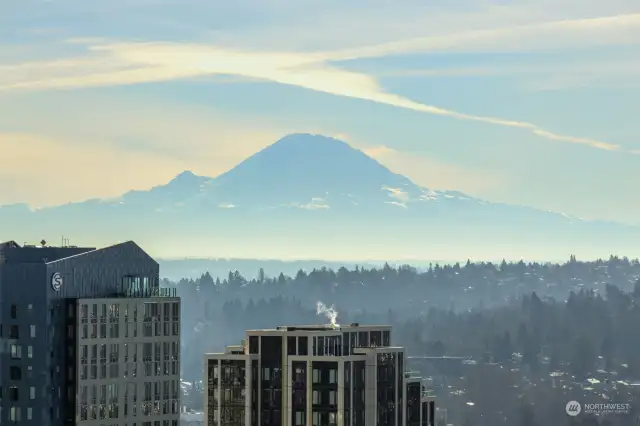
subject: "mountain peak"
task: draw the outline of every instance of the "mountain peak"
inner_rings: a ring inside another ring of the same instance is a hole
[[[411,182],[407,179],[393,173],[377,161],[345,142],[331,137],[306,133],[294,133],[286,136],[255,154],[216,179],[216,185],[231,187],[242,193],[252,194],[256,191],[287,194],[289,198],[298,197],[321,197],[328,193],[333,194],[341,193],[348,194],[379,193],[383,186],[397,187]]]
[[[247,159],[242,164],[255,161],[254,158],[265,159],[285,163],[293,159],[300,161],[309,161],[315,163],[326,161],[334,162],[336,158],[346,156],[352,156],[355,154],[365,155],[345,142],[332,137],[317,134],[305,133],[294,133],[285,136]]]
[[[173,178],[167,185],[171,187],[176,188],[190,187],[194,185],[198,185],[213,178],[197,175],[190,171],[191,170],[187,170],[180,173]]]
[[[341,140],[331,137],[318,134],[306,133],[293,133],[283,137],[269,147],[276,147],[280,148],[287,147],[302,146],[307,149],[312,145],[323,146],[321,147],[332,149],[353,149],[349,144]]]
[[[191,180],[197,177],[194,173],[189,170],[187,170],[180,173],[173,178],[172,181],[178,181]]]

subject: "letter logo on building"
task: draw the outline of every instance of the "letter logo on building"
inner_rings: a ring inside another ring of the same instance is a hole
[[[570,416],[577,416],[581,411],[581,406],[579,402],[575,401],[571,401],[567,403],[566,408],[566,413]]]
[[[51,282],[51,286],[54,291],[59,291],[63,283],[62,275],[58,272],[57,272],[52,275]]]

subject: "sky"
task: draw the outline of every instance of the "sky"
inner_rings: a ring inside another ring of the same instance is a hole
[[[196,0],[4,0],[0,6],[0,204],[27,203],[38,208],[96,197],[110,197],[164,183],[183,170],[214,177],[290,132],[312,132],[340,138],[427,188],[457,190],[488,200],[533,206],[588,218],[640,224],[640,127],[636,118],[640,107],[640,3],[636,0],[453,0],[428,2],[415,0],[235,0],[231,2]]]

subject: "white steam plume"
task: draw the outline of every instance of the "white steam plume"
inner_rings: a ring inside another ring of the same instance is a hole
[[[337,319],[338,313],[333,305],[329,307],[325,305],[319,300],[316,305],[317,311],[317,315],[325,315],[329,320],[331,326],[335,328],[340,326],[336,323]]]

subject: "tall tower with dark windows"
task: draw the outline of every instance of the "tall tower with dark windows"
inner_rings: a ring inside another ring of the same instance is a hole
[[[411,377],[405,370],[405,348],[391,346],[391,327],[352,324],[348,326],[321,325],[317,326],[286,326],[265,330],[248,330],[241,345],[228,347],[225,353],[205,354],[205,421],[208,426],[434,426],[435,401],[427,398],[420,378]]]
[[[86,426],[178,426],[180,406],[180,302],[173,289],[160,289],[159,284],[159,265],[132,241],[101,249],[72,247],[24,246],[9,242],[0,244],[0,321],[3,342],[8,350],[0,353],[0,423],[4,425],[37,426],[81,425]]]

